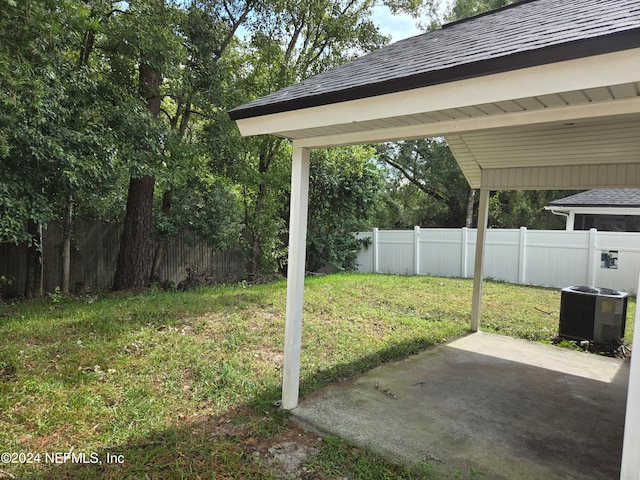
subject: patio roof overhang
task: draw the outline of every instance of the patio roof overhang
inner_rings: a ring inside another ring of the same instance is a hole
[[[620,188],[640,185],[640,48],[626,50],[433,85],[410,90],[240,119],[235,120],[243,135],[272,134],[292,140],[294,146],[311,149],[441,136],[446,139],[472,188],[503,189],[565,189]]]
[[[479,330],[485,233],[490,190],[507,189],[579,189],[640,187],[640,10],[636,0],[574,0],[566,3],[553,0],[525,0],[487,15],[459,22],[451,28],[408,39],[228,112],[244,135],[272,134],[292,140],[293,152],[287,302],[282,408],[291,409],[298,405],[310,151],[321,148],[433,137],[445,137],[471,187],[480,189],[471,322],[471,330]],[[621,479],[640,479],[640,410],[627,408]],[[631,365],[628,406],[640,404],[640,355]]]

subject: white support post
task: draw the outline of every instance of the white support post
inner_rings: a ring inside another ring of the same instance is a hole
[[[640,480],[640,457],[637,452],[640,451],[640,411],[637,407],[640,401],[640,355],[631,356],[627,395],[626,412],[623,441],[620,480]],[[634,329],[633,342],[634,345],[640,345],[640,336],[639,329]],[[635,318],[640,318],[640,301],[636,306]],[[637,292],[640,292],[640,277],[639,279]]]
[[[420,275],[419,269],[420,261],[420,247],[419,243],[420,239],[420,226],[414,226],[414,275]]]
[[[488,219],[489,189],[480,189],[477,232],[476,241],[476,247],[474,267],[474,277],[472,301],[471,322],[470,327],[471,331],[475,332],[479,331],[480,327],[482,292],[483,268],[484,260],[486,233]]]
[[[289,243],[287,282],[284,358],[282,396],[282,408],[288,410],[295,408],[298,404],[299,390],[300,364],[304,286],[309,185],[310,150],[294,146],[292,156],[291,197],[290,206]]]

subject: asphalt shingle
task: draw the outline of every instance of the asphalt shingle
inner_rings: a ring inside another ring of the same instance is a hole
[[[578,207],[640,207],[640,189],[594,189],[550,202],[550,206],[558,206],[567,207],[571,206]]]
[[[447,25],[441,29],[402,40],[325,72],[231,110],[230,117],[237,119],[366,97],[503,71],[640,46],[640,0],[530,0]]]

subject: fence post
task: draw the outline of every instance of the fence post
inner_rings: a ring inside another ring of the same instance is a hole
[[[420,226],[414,226],[414,274],[419,276],[420,252],[419,240],[420,238]]]
[[[466,227],[462,227],[461,232],[461,264],[460,273],[462,278],[467,278],[468,276],[467,262],[468,258],[467,256],[468,228]]]
[[[526,278],[525,265],[526,247],[526,243],[527,227],[520,227],[519,252],[518,284],[525,284]]]
[[[594,286],[596,282],[596,263],[599,259],[599,255],[597,255],[596,248],[597,230],[593,228],[589,230],[588,262],[587,283],[589,285]]]
[[[379,258],[378,252],[379,248],[378,247],[378,228],[374,228],[373,231],[373,273],[378,273],[379,269],[378,264],[378,256]]]

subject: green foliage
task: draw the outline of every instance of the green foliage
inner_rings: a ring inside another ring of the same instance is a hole
[[[29,219],[39,225],[61,217],[72,205],[80,217],[108,220],[123,220],[130,178],[154,177],[156,187],[154,216],[156,237],[168,241],[179,235],[199,236],[218,248],[239,241],[239,228],[243,226],[255,274],[274,272],[284,264],[290,160],[290,145],[276,138],[241,138],[225,113],[227,109],[330,68],[387,43],[372,19],[374,1],[324,0],[285,2],[278,0],[220,2],[203,0],[185,3],[157,0],[114,2],[102,0],[4,0],[0,30],[0,239],[16,242],[31,239],[24,226]],[[344,231],[366,219],[374,193],[376,169],[356,159],[354,168],[329,167],[313,172],[331,205],[313,200],[319,208],[311,221],[311,257],[326,259],[342,268],[352,267],[354,246]],[[392,11],[416,14],[432,4],[411,0],[386,1]],[[158,75],[158,86],[151,89],[141,72],[145,69]],[[159,102],[160,115],[149,110],[150,101]],[[344,208],[343,223],[335,210]]]
[[[238,243],[242,225],[237,196],[231,187],[219,180],[194,177],[191,181],[171,191],[171,214],[167,215],[158,207],[159,212],[156,217],[156,237],[170,241],[179,237],[185,240],[194,242],[199,239],[205,240],[209,246],[218,249],[224,249]]]
[[[408,228],[415,225],[439,227],[457,227],[465,225],[466,215],[466,206],[470,189],[450,149],[443,139],[426,139],[378,145],[378,157],[387,167],[387,191],[385,197],[385,206],[378,212],[379,226],[390,228]]]
[[[571,195],[574,191],[542,191],[499,191],[492,194],[489,201],[489,226],[496,228],[519,228],[523,226],[533,229],[561,229],[565,227],[565,219],[543,210],[551,201]]]
[[[450,12],[447,16],[447,21],[453,21],[466,18],[509,5],[517,2],[520,0],[456,0],[453,4]]]
[[[465,225],[467,205],[470,189],[450,149],[441,138],[386,144],[378,147],[379,158],[388,166],[384,202],[377,212],[377,226],[383,228],[410,228],[415,225],[427,227],[459,227]],[[489,204],[489,226],[496,228],[519,228],[523,226],[533,229],[564,229],[564,219],[543,210],[551,201],[575,193],[570,191],[543,191],[499,191],[492,194]]]
[[[352,270],[356,268],[356,256],[359,244],[351,232],[372,226],[366,223],[371,218],[383,183],[382,174],[371,160],[375,153],[372,147],[351,147],[314,152],[310,170],[309,220],[307,238],[307,270],[318,271],[326,262],[340,270]]]
[[[238,42],[238,49],[225,57],[229,70],[218,69],[218,74],[231,84],[222,101],[229,106],[234,106],[254,98],[267,94],[349,60],[355,55],[377,48],[386,41],[371,21],[372,3],[368,0],[330,2],[326,0],[264,3],[246,25],[247,36]],[[241,186],[242,202],[244,209],[245,232],[251,258],[251,274],[272,273],[284,265],[286,250],[283,241],[288,214],[288,189],[290,174],[290,147],[279,138],[240,138],[232,124],[215,113],[204,124],[205,139],[212,159],[211,170],[226,176]],[[324,251],[353,250],[353,245],[338,245],[334,239],[323,247]],[[341,264],[345,261],[336,256],[334,261]]]
[[[90,8],[71,1],[57,3],[21,1],[7,7],[0,29],[0,83],[3,87],[2,103],[6,108],[0,109],[0,171],[4,184],[0,188],[0,238],[16,242],[30,239],[23,226],[28,219],[42,224],[57,217],[62,205],[70,194],[91,188],[108,177],[111,157],[107,129],[101,120],[105,107],[98,93],[98,78],[90,65],[78,63],[79,35],[93,24],[89,16]]]

